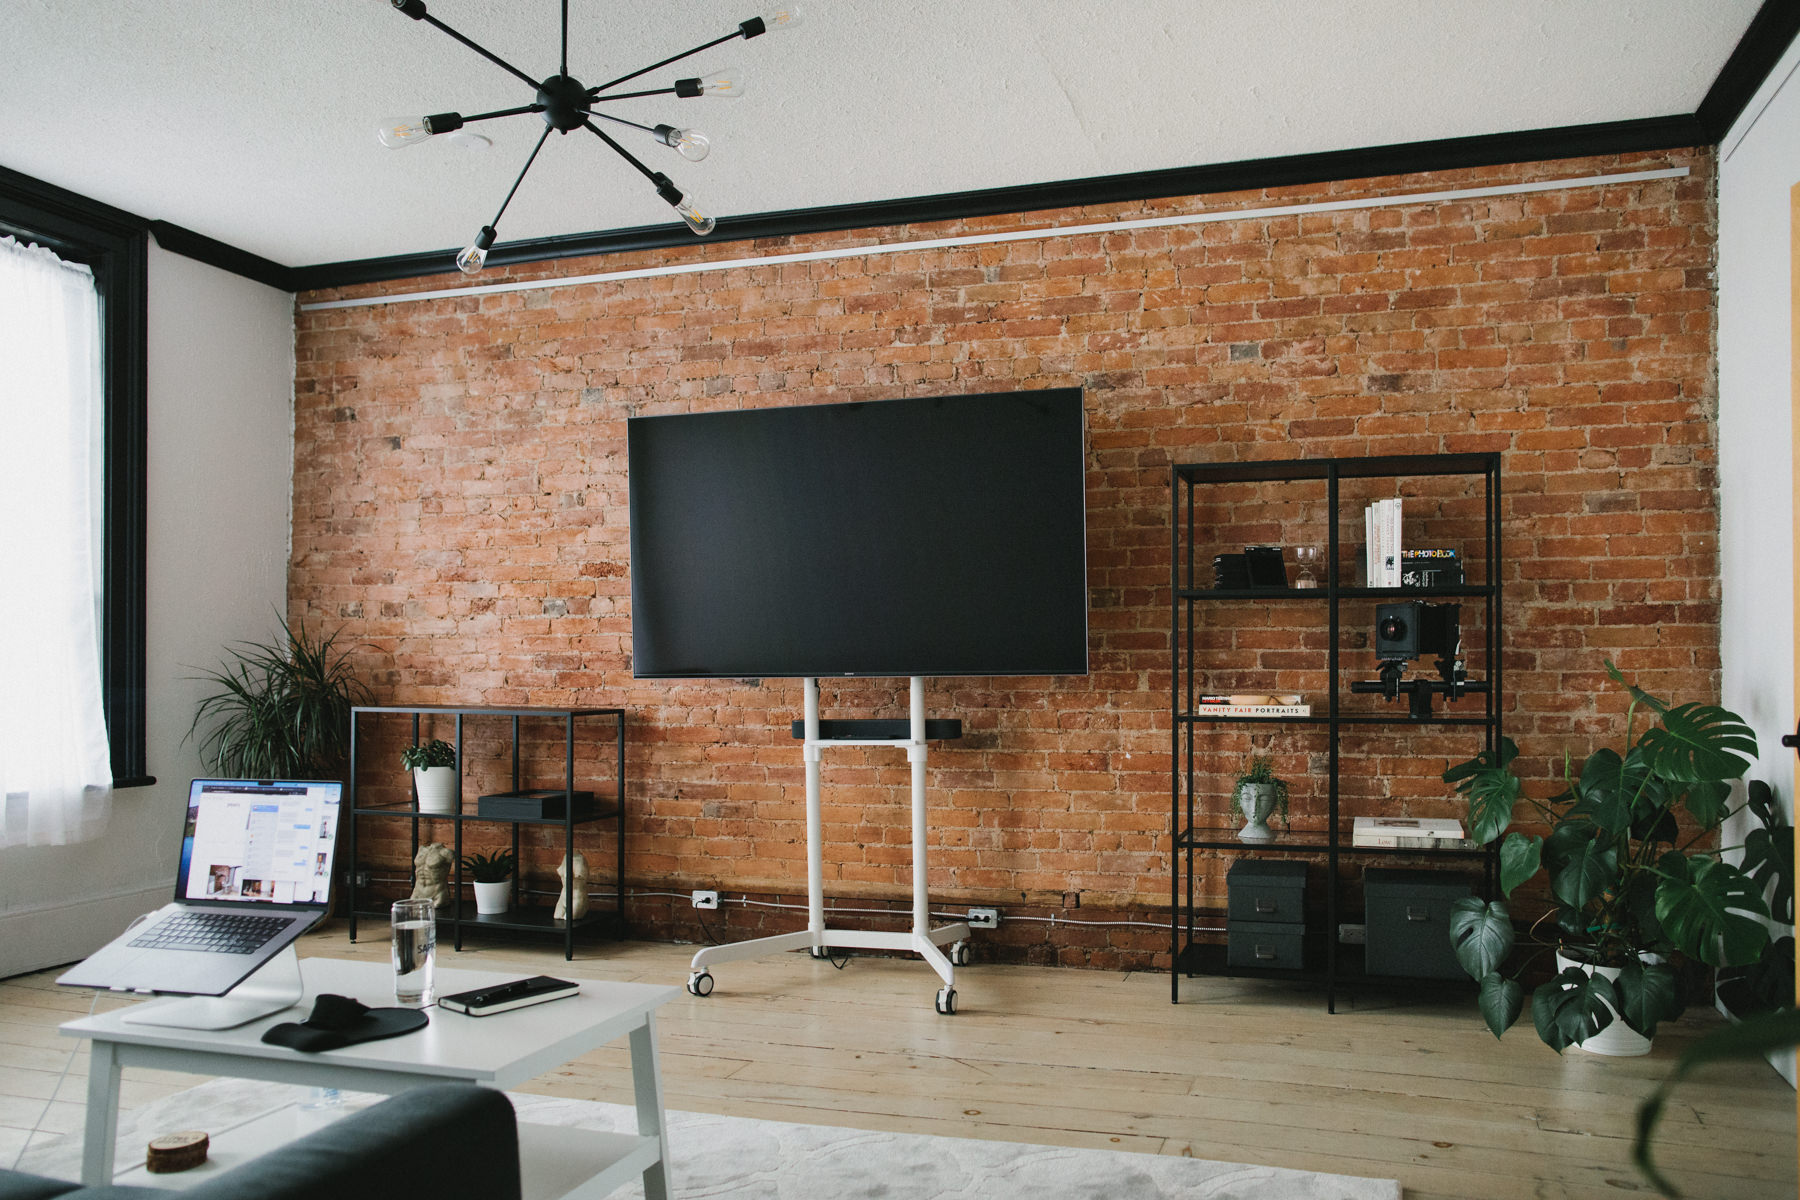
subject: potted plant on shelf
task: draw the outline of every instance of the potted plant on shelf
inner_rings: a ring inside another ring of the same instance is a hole
[[[1232,791],[1232,811],[1247,822],[1237,836],[1244,842],[1261,842],[1275,840],[1276,834],[1267,823],[1269,817],[1278,811],[1285,830],[1288,824],[1289,784],[1274,775],[1272,757],[1252,755],[1245,770],[1234,783]]]
[[[437,813],[454,813],[457,809],[457,795],[456,752],[451,745],[441,740],[433,740],[423,745],[413,745],[402,752],[402,766],[413,773],[420,812]]]
[[[1519,751],[1510,738],[1443,774],[1468,799],[1470,837],[1485,845],[1508,829],[1516,802],[1528,803],[1549,834],[1507,831],[1499,849],[1500,887],[1506,896],[1540,875],[1547,879],[1552,905],[1528,930],[1529,941],[1556,954],[1557,974],[1531,995],[1532,1020],[1541,1039],[1559,1052],[1569,1045],[1616,1056],[1646,1053],[1658,1023],[1678,1016],[1682,1008],[1672,959],[1681,955],[1715,967],[1755,962],[1769,943],[1762,884],[1719,858],[1720,850],[1695,848],[1734,814],[1730,787],[1756,757],[1755,735],[1737,714],[1697,702],[1673,706],[1630,685],[1609,659],[1606,671],[1630,693],[1623,753],[1607,747],[1591,754],[1577,773],[1565,758],[1565,791],[1543,803],[1525,795],[1510,766]],[[1520,1017],[1525,999],[1518,978],[1501,972],[1516,943],[1507,902],[1469,897],[1455,904],[1449,929],[1459,964],[1480,984],[1479,1007],[1496,1038]],[[1655,714],[1655,722],[1638,734],[1634,726],[1640,708]]]
[[[464,855],[461,861],[462,868],[472,876],[478,915],[502,915],[509,910],[509,891],[515,863],[511,849],[493,852]]]

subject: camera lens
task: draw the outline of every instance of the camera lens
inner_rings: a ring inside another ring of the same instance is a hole
[[[1379,637],[1386,641],[1398,641],[1404,638],[1407,632],[1407,624],[1401,617],[1389,616],[1379,621],[1378,630]]]

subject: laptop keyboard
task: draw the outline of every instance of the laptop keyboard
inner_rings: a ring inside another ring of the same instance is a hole
[[[211,911],[202,911],[174,915],[129,943],[133,947],[173,949],[238,954],[254,952],[289,924],[291,918]]]

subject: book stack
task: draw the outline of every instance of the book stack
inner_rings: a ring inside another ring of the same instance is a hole
[[[1375,501],[1365,508],[1365,578],[1368,587],[1400,587],[1402,582],[1402,500],[1395,498]]]
[[[1210,717],[1303,717],[1311,715],[1311,706],[1301,702],[1300,693],[1236,693],[1238,694],[1201,695],[1197,709],[1199,715]]]
[[[1476,848],[1473,840],[1465,837],[1463,827],[1454,819],[1358,816],[1354,820],[1352,834],[1353,847],[1409,849],[1463,849]]]

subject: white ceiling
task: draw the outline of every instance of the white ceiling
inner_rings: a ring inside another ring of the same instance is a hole
[[[714,140],[710,158],[693,165],[628,128],[620,142],[722,217],[1424,140],[1693,113],[1755,14],[1760,0],[909,0],[801,0],[806,20],[793,30],[729,44],[647,77],[645,87],[733,65],[751,81],[742,100],[650,98],[613,107],[632,120],[697,127]],[[458,247],[490,219],[543,128],[534,115],[476,125],[495,145],[472,152],[438,140],[393,152],[372,135],[381,117],[516,107],[533,99],[521,82],[383,0],[108,0],[4,0],[7,61],[0,78],[0,165],[293,266]],[[548,142],[500,226],[500,241],[669,223],[673,214],[639,175],[583,130]],[[730,31],[765,0],[572,0],[570,73],[592,86]],[[557,69],[557,0],[428,0],[431,14],[537,78]]]

